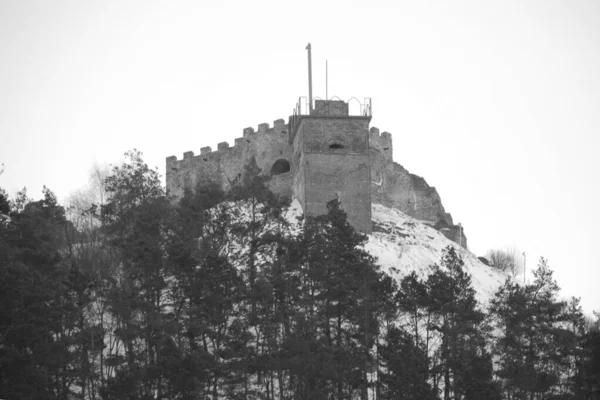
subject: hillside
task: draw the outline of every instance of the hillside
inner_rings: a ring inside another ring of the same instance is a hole
[[[438,232],[428,222],[381,205],[368,205],[369,236],[356,235],[341,209],[349,203],[329,202],[327,215],[305,220],[298,201],[286,209],[287,202],[269,192],[255,168],[227,195],[214,185],[188,194],[179,202],[171,202],[157,176],[134,151],[127,154],[130,162],[115,168],[106,181],[106,202],[99,216],[93,206],[72,222],[52,192],[45,189],[43,201],[22,200],[22,205],[0,209],[0,300],[4,306],[0,326],[0,398],[167,399],[368,399],[509,399],[588,398],[598,390],[599,322],[587,322],[577,301],[561,302],[551,270],[542,259],[531,283],[523,286],[508,281],[494,298],[494,307],[484,307],[505,277],[481,264],[475,256]]]
[[[404,276],[414,271],[422,278],[426,278],[430,270],[430,266],[439,262],[441,258],[443,249],[448,246],[455,247],[465,262],[465,268],[470,274],[480,302],[486,304],[506,278],[505,275],[485,265],[473,254],[447,238],[441,233],[425,222],[413,218],[400,211],[378,204],[372,204],[373,233],[368,235],[369,239],[365,249],[377,259],[383,270],[400,281]],[[296,217],[302,214],[301,206],[295,199],[289,208],[287,219],[292,225],[297,224]]]

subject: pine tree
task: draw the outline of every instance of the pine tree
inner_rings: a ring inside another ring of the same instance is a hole
[[[445,400],[466,395],[470,388],[486,386],[489,382],[474,382],[475,376],[465,372],[469,362],[476,359],[475,356],[482,357],[480,361],[490,360],[485,355],[482,336],[482,326],[484,319],[484,314],[480,309],[476,299],[470,276],[464,269],[464,262],[458,255],[454,247],[450,246],[444,250],[440,266],[433,266],[433,271],[428,277],[426,283],[429,299],[428,309],[432,316],[427,327],[438,334],[441,342],[437,352],[438,364],[430,365],[430,369],[434,382],[442,385]]]
[[[243,175],[231,183],[231,189],[229,195],[228,211],[231,222],[228,229],[229,235],[232,239],[229,243],[229,260],[242,269],[247,287],[246,301],[240,306],[249,305],[249,310],[245,315],[253,345],[250,349],[247,376],[254,380],[254,384],[262,387],[268,398],[272,397],[278,368],[275,358],[282,341],[281,332],[281,322],[278,315],[273,280],[282,278],[282,264],[281,255],[276,254],[281,248],[287,223],[282,215],[289,205],[289,199],[275,195],[267,186],[268,176],[262,174],[253,157],[246,165]]]
[[[577,325],[579,317],[576,304],[572,302],[572,310],[567,309],[567,303],[557,299],[559,288],[552,276],[552,271],[542,257],[537,269],[533,271],[535,279],[531,284],[522,286],[509,280],[499,289],[491,303],[490,312],[495,328],[499,333],[494,352],[499,361],[496,374],[500,380],[505,396],[513,398],[541,399],[551,395],[556,396],[573,396],[573,390],[568,387],[578,355]]]
[[[373,368],[373,356],[372,351],[379,328],[376,290],[382,278],[373,258],[361,248],[367,237],[355,231],[347,221],[345,213],[340,209],[338,201],[328,203],[328,215],[307,218],[300,242],[299,305],[291,332],[284,347],[293,362],[290,366],[292,378],[296,384],[296,392],[301,391],[302,395],[323,396],[327,393],[335,393],[336,399],[356,395],[366,398],[369,387],[367,375]]]
[[[70,314],[63,299],[66,291],[65,286],[68,270],[62,250],[64,246],[64,229],[67,224],[63,207],[58,204],[55,195],[44,187],[44,199],[37,201],[28,200],[23,192],[8,211],[9,219],[0,224],[0,246],[3,250],[0,265],[0,293],[2,304],[0,315],[0,396],[6,398],[26,398],[39,399],[52,397],[62,399],[69,398],[74,381],[73,368],[74,355],[70,349],[67,334],[70,328]],[[2,213],[6,216],[4,207]]]
[[[223,200],[224,194],[216,184],[201,185],[194,191],[186,191],[168,222],[167,237],[168,275],[173,277],[168,291],[172,309],[171,317],[173,322],[176,342],[169,344],[169,358],[171,365],[177,365],[180,372],[167,379],[170,385],[169,391],[173,397],[177,393],[185,398],[195,398],[211,391],[216,391],[216,386],[222,384],[223,367],[216,362],[219,357],[227,358],[221,346],[223,331],[227,331],[227,325],[223,326],[223,321],[231,312],[231,304],[240,300],[235,293],[237,286],[237,273],[220,253],[222,238],[227,227],[227,219],[223,209],[216,206]]]
[[[261,266],[257,256],[265,246],[270,247],[272,243],[270,231],[276,228],[281,221],[282,210],[289,206],[289,199],[279,198],[267,187],[268,176],[262,174],[253,157],[245,166],[243,175],[231,183],[231,187],[228,198],[236,204],[230,210],[236,222],[230,227],[232,233],[238,236],[242,246],[248,249],[245,253],[249,288],[249,296],[252,308],[250,316],[252,325],[256,312],[256,282],[258,270]]]
[[[431,312],[430,299],[426,283],[413,271],[402,279],[399,289],[396,294],[395,301],[400,312],[395,319],[405,320],[404,327],[411,335],[414,339],[416,348],[423,349],[426,364],[426,368],[422,369],[423,379],[427,381],[429,378],[429,355],[431,347],[431,338],[430,323],[433,316]]]
[[[7,193],[4,189],[0,188],[0,215],[4,216],[8,216],[10,212],[10,205]]]
[[[582,392],[580,396],[582,398],[600,400],[600,314],[595,313],[595,320],[589,328],[583,338],[583,355],[580,369],[578,382],[581,382]]]
[[[384,344],[380,344],[379,349],[381,364],[378,374],[382,387],[379,392],[377,398],[386,399],[424,399],[438,399],[434,391],[426,380],[427,359],[423,350],[416,346],[412,336],[392,325],[387,331]]]
[[[161,344],[169,333],[169,321],[165,317],[166,295],[165,224],[170,213],[168,203],[156,171],[151,169],[144,162],[139,151],[126,152],[126,160],[121,166],[113,168],[111,175],[106,178],[105,185],[108,201],[102,208],[102,229],[110,245],[120,253],[122,269],[109,297],[111,311],[118,324],[116,332],[125,349],[125,365],[119,364],[117,358],[113,359],[117,368],[117,376],[110,380],[113,394],[119,392],[134,396],[162,396],[163,382],[160,371]]]

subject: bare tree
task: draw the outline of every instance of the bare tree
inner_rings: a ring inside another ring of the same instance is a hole
[[[114,376],[114,366],[106,361],[118,353],[119,345],[118,337],[114,333],[118,327],[117,322],[110,317],[108,294],[112,289],[110,277],[117,277],[120,260],[117,253],[105,245],[104,239],[100,232],[100,207],[106,203],[105,179],[110,173],[109,165],[94,164],[90,169],[88,184],[70,194],[67,200],[67,217],[75,229],[72,235],[68,237],[70,245],[70,254],[72,265],[76,266],[82,276],[89,277],[90,300],[86,307],[81,308],[78,328],[84,333],[74,345],[79,346],[80,356],[79,377],[78,382],[82,396],[87,394],[87,398],[98,398],[98,393],[109,377]]]
[[[90,171],[89,180],[90,178],[90,188],[94,194],[98,205],[102,205],[105,203],[106,199],[105,179],[110,173],[110,168],[107,164],[102,164],[94,163]]]
[[[493,268],[510,274],[515,277],[522,273],[524,269],[522,252],[513,246],[512,248],[499,249],[489,250],[485,257],[489,261],[489,265]]]
[[[94,164],[90,170],[88,183],[86,186],[71,193],[67,200],[67,217],[79,231],[88,231],[96,227],[99,223],[98,214],[100,206],[104,204],[106,200],[106,194],[104,185],[104,181],[111,171],[107,165]]]

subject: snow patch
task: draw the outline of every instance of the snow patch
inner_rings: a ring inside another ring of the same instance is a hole
[[[464,268],[471,275],[473,286],[482,305],[486,305],[500,286],[505,282],[506,275],[485,265],[473,254],[447,238],[441,233],[423,221],[411,217],[398,210],[386,207],[379,204],[372,204],[372,211],[373,233],[368,236],[368,240],[363,248],[376,258],[379,264],[386,273],[399,281],[405,276],[414,271],[423,279],[431,272],[431,266],[440,262],[443,250],[448,246],[453,246],[464,261]],[[303,213],[299,202],[294,198],[286,215],[286,219],[290,224],[293,232],[300,228],[297,218]]]

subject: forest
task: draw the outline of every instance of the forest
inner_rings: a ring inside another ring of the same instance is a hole
[[[520,283],[509,276],[489,304],[480,304],[459,253],[450,245],[426,277],[411,273],[398,280],[387,275],[362,247],[368,237],[354,230],[336,200],[327,204],[328,214],[291,223],[285,216],[291,200],[271,194],[255,163],[251,162],[226,194],[215,184],[204,184],[175,202],[167,196],[157,171],[148,166],[134,149],[102,179],[102,197],[96,202],[61,205],[51,190],[44,188],[42,200],[28,199],[25,189],[12,198],[0,189],[0,399],[316,399],[533,400],[600,399],[600,318],[585,316],[577,298],[562,300],[549,263],[541,258],[530,282]]]

